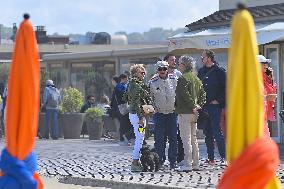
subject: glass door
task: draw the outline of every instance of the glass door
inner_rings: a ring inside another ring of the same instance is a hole
[[[264,48],[264,56],[267,58],[271,59],[270,67],[273,69],[274,77],[274,79],[277,85],[277,99],[275,103],[275,107],[276,121],[269,121],[269,128],[271,137],[278,143],[280,142],[280,127],[282,126],[282,122],[280,117],[278,113],[279,113],[282,108],[282,90],[280,86],[281,86],[281,80],[282,74],[280,74],[280,61],[279,56],[280,58],[279,51],[279,45],[277,44],[272,44],[270,45],[265,45]]]

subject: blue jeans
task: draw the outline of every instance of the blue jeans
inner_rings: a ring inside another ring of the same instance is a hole
[[[173,113],[168,114],[156,113],[154,116],[154,121],[155,125],[154,132],[154,137],[155,143],[154,145],[157,152],[159,156],[160,162],[164,162],[163,158],[165,155],[165,144],[164,146],[166,136],[168,137],[169,143],[168,155],[169,161],[171,165],[175,164],[177,159],[177,114]]]
[[[58,109],[46,109],[46,122],[45,135],[44,137],[48,138],[49,136],[49,130],[50,124],[52,128],[51,129],[51,133],[52,131],[51,136],[53,138],[58,138],[59,134],[58,121]]]
[[[204,123],[204,127],[203,131],[205,135],[205,141],[207,149],[208,159],[210,160],[214,160],[214,138],[217,143],[219,153],[221,158],[225,158],[225,141],[224,136],[221,129],[220,123],[221,113],[222,109],[219,104],[209,104],[205,106],[204,105],[204,110],[209,113],[209,118],[205,124]]]

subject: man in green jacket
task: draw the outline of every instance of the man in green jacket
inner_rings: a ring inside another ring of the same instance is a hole
[[[197,130],[197,124],[198,110],[205,104],[206,96],[201,80],[197,76],[193,71],[195,67],[195,62],[192,57],[186,55],[182,55],[179,60],[179,69],[182,73],[182,76],[178,79],[176,91],[176,111],[178,114],[179,127],[184,148],[184,152],[185,156],[181,166],[177,171],[184,171],[199,170],[199,151],[196,134]]]

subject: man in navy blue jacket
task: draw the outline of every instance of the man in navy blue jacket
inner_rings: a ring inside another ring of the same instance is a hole
[[[226,72],[224,68],[219,67],[215,60],[215,55],[213,51],[209,50],[204,50],[201,57],[204,66],[198,71],[198,76],[202,81],[204,89],[206,93],[206,103],[204,106],[204,110],[210,115],[207,121],[204,125],[203,131],[205,135],[205,141],[207,149],[208,158],[206,162],[211,165],[215,165],[214,154],[214,138],[217,143],[218,149],[221,159],[221,165],[226,165],[225,154],[225,140],[224,135],[221,129],[220,123],[221,119],[221,114],[222,110],[225,106],[226,77]]]

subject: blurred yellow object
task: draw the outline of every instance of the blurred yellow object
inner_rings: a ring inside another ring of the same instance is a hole
[[[229,58],[227,84],[227,131],[227,158],[229,163],[233,163],[240,155],[246,147],[254,142],[258,138],[263,136],[264,126],[264,105],[263,82],[260,65],[256,58],[258,52],[254,22],[250,13],[247,10],[243,9],[237,11],[233,17],[232,26],[232,31],[231,46],[229,50]],[[266,188],[274,189],[281,188],[279,181],[275,176],[270,182]],[[251,182],[257,182],[256,180]]]

